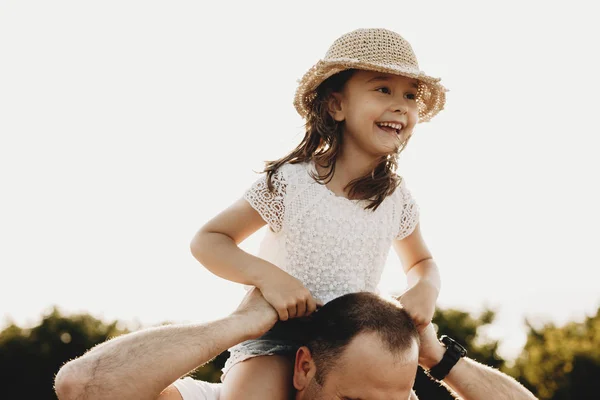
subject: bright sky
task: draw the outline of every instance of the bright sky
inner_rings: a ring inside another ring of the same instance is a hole
[[[118,319],[149,324],[165,321],[205,321],[223,316],[235,307],[243,292],[239,286],[211,275],[190,255],[189,241],[202,224],[242,195],[266,159],[279,158],[302,138],[302,121],[291,105],[296,82],[338,36],[359,27],[384,27],[398,32],[412,44],[422,69],[449,88],[446,108],[430,123],[419,125],[400,162],[401,172],[420,206],[422,231],[443,275],[439,305],[477,312],[489,305],[499,312],[489,336],[503,339],[502,355],[513,357],[525,341],[524,319],[561,322],[582,318],[600,306],[600,263],[594,248],[598,245],[600,220],[598,183],[600,141],[597,116],[600,63],[596,49],[600,30],[589,2],[513,1],[308,1],[294,2],[102,1],[1,1],[0,5],[0,303],[0,318],[33,325],[54,304],[69,313],[83,311],[108,320]],[[391,253],[382,284],[384,290],[400,292],[406,283],[396,256]],[[255,253],[262,235],[259,231],[242,246]]]

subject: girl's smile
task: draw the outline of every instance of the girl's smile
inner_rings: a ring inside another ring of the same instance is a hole
[[[418,119],[417,95],[418,81],[412,78],[396,75],[370,71],[358,70],[348,81],[341,92],[332,94],[332,102],[330,108],[333,117],[336,121],[344,123],[344,148],[351,147],[372,158],[377,158],[396,153],[403,143],[411,136]]]
[[[382,123],[376,123],[376,128],[377,128],[387,134],[392,136],[395,139],[400,140],[403,135],[403,129],[402,124],[393,122],[386,122]]]

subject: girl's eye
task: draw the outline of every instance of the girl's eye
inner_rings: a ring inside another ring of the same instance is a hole
[[[387,94],[391,94],[391,90],[387,87],[379,87],[381,88],[377,88],[376,90],[381,92],[382,93]],[[409,100],[416,100],[416,94],[412,93],[407,93],[406,95]]]

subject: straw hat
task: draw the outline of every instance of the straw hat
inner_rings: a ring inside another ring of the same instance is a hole
[[[398,34],[392,31],[384,29],[358,29],[343,35],[334,42],[323,59],[317,62],[299,81],[294,100],[294,105],[297,111],[303,118],[307,116],[311,107],[311,102],[316,98],[316,88],[329,77],[341,71],[348,69],[358,69],[395,74],[417,79],[420,83],[417,96],[419,115],[419,122],[427,122],[443,109],[445,102],[445,94],[448,90],[439,83],[440,79],[429,76],[419,69],[418,62],[410,44]]]

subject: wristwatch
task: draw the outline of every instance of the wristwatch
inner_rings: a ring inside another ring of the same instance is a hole
[[[468,351],[461,345],[451,338],[445,335],[440,337],[440,341],[446,346],[446,350],[442,359],[439,363],[427,371],[428,375],[439,381],[443,380],[460,358],[465,357]]]

